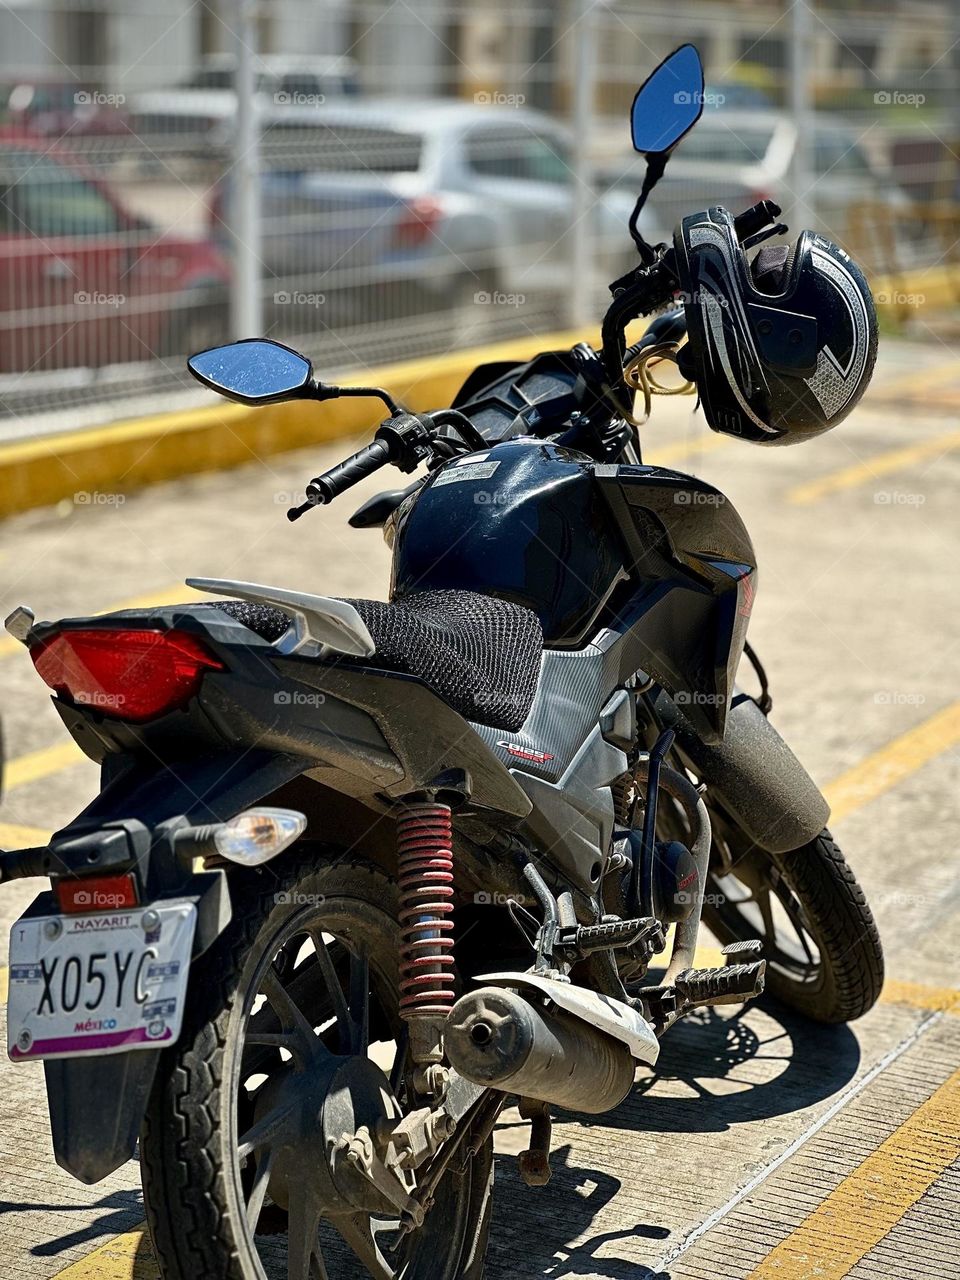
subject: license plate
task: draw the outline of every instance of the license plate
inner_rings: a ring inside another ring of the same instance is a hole
[[[197,910],[193,903],[172,903],[119,912],[85,915],[23,917],[12,927],[10,941],[8,1016],[8,1053],[13,1062],[110,1054],[162,1047],[178,1038],[182,1021]]]

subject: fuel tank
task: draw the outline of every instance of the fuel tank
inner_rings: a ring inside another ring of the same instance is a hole
[[[587,636],[618,580],[625,577],[624,550],[609,508],[594,478],[594,462],[584,454],[537,441],[521,440],[501,444],[451,463],[430,478],[406,513],[399,512],[394,550],[392,595],[399,597],[413,591],[459,589],[491,595],[527,607],[539,615],[548,647],[577,646]]]
[[[584,453],[522,437],[447,463],[398,509],[394,527],[393,596],[426,590],[469,590],[509,600],[539,614],[547,649],[582,649],[605,631],[617,634],[618,681],[639,670],[649,673],[675,695],[685,714],[707,741],[721,738],[756,588],[756,556],[744,525],[729,499],[705,481],[658,466],[598,464]]]

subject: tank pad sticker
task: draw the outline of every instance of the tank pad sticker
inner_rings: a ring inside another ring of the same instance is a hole
[[[433,483],[433,487],[438,487],[442,485],[471,480],[489,479],[500,465],[499,461],[476,462],[445,468]]]

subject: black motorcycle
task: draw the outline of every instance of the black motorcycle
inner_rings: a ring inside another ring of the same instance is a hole
[[[641,462],[634,393],[656,391],[652,363],[674,357],[685,332],[667,247],[640,246],[641,264],[615,286],[599,353],[586,345],[475,369],[449,409],[410,413],[379,388],[324,385],[300,354],[271,341],[248,340],[192,356],[189,367],[204,384],[241,403],[379,396],[388,411],[371,444],[309,484],[294,520],[389,463],[418,477],[363,504],[350,524],[382,527],[394,554],[390,602],[336,599],[244,582],[191,579],[212,601],[41,624],[22,606],[7,621],[49,686],[67,730],[103,771],[100,795],[46,846],[2,855],[2,878],[49,875],[52,884],[12,929],[8,1026],[13,1061],[44,1060],[56,1160],[80,1180],[97,1182],[139,1150],[149,1229],[164,1280],[328,1277],[361,1266],[374,1277],[446,1280],[482,1275],[493,1191],[492,1132],[503,1107],[517,1097],[532,1132],[519,1172],[533,1186],[549,1179],[550,1108],[603,1114],[629,1094],[638,1063],[655,1064],[662,1035],[692,1008],[750,1000],[763,989],[824,1022],[859,1017],[878,997],[883,961],[870,909],[826,828],[828,805],[768,720],[766,679],[745,638],[756,584],[755,551],[734,506],[705,481]],[[703,72],[687,46],[649,78],[634,104],[634,141],[649,157],[648,192],[672,146],[698,117]],[[724,944],[723,964],[695,967],[701,920]],[[766,202],[736,220],[753,237],[779,212]],[[733,683],[745,651],[763,690],[751,698]],[[626,347],[628,322],[661,311],[639,343]]]

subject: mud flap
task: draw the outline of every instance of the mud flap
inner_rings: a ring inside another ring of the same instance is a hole
[[[661,690],[650,702],[659,724],[676,730],[680,754],[722,806],[754,843],[770,853],[785,853],[804,846],[819,835],[829,821],[829,805],[809,775],[751,697],[738,692],[733,699],[722,742],[712,745],[704,744],[667,693]]]
[[[99,1182],[134,1156],[139,1130],[162,1050],[156,1049],[95,1058],[82,1058],[45,1061],[44,1066],[53,1146],[57,1165],[85,1184]]]

